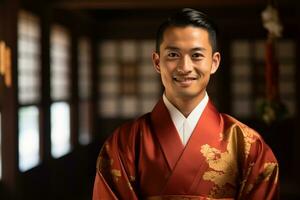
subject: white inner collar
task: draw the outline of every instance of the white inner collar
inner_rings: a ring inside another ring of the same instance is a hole
[[[163,96],[163,100],[170,114],[172,120],[178,132],[183,144],[185,145],[190,137],[198,122],[203,112],[203,111],[207,104],[209,99],[207,93],[208,92],[205,92],[205,96],[193,110],[189,115],[187,118],[169,101],[165,94]]]

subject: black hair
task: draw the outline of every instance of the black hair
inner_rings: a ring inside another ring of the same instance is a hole
[[[189,8],[184,8],[174,15],[170,17],[159,26],[156,36],[156,52],[159,53],[160,51],[160,46],[163,40],[163,35],[167,28],[172,27],[183,27],[190,26],[202,28],[208,31],[210,43],[212,47],[212,51],[214,52],[218,51],[217,36],[217,28],[214,22],[205,14],[199,11]]]

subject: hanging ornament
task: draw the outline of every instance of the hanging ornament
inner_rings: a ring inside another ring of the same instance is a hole
[[[265,71],[266,89],[265,87],[266,93],[266,98],[259,107],[259,114],[261,119],[268,124],[281,119],[285,116],[287,112],[286,108],[280,99],[279,84],[279,64],[276,53],[275,45],[276,39],[281,37],[283,28],[280,20],[278,10],[275,8],[274,3],[270,3],[262,13],[262,18],[263,26],[268,32],[268,36],[265,47]]]
[[[263,26],[268,32],[268,37],[273,39],[274,38],[278,38],[282,36],[282,32],[283,28],[281,23],[280,20],[278,10],[271,4],[270,3],[262,13],[262,16]]]

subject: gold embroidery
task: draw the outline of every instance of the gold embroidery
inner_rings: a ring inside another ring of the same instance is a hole
[[[109,168],[111,165],[111,161],[110,159],[103,156],[104,155],[99,155],[97,162],[97,169],[99,170],[103,170]]]
[[[243,152],[244,156],[243,160],[246,160],[248,156],[250,153],[251,146],[255,141],[255,140],[254,136],[259,137],[260,137],[255,131],[251,129],[247,126],[243,124],[237,123],[239,124],[236,124],[227,129],[227,130],[223,135],[222,137],[224,141],[226,140],[232,143],[232,139],[233,140],[235,140],[233,143],[238,143],[237,145],[239,145],[239,149],[244,148]],[[242,143],[241,145],[240,143],[241,141]]]
[[[238,123],[230,127],[226,128],[226,132],[220,134],[219,137],[221,141],[228,142],[226,148],[224,152],[218,149],[212,147],[208,144],[203,145],[200,150],[203,155],[206,159],[209,168],[203,175],[203,180],[211,181],[215,184],[212,188],[209,194],[209,197],[214,198],[221,198],[225,196],[232,196],[236,195],[236,185],[238,180],[239,172],[239,166],[244,164],[250,153],[252,144],[260,137],[255,131],[243,124]],[[240,184],[244,191],[250,191],[253,186],[247,184],[246,182],[251,172],[254,163],[250,163],[248,170],[242,175],[247,177],[243,180]],[[238,194],[239,196],[242,194]]]
[[[177,196],[167,195],[165,196],[155,196],[147,197],[146,200],[198,200],[199,198],[200,197],[196,197],[190,196],[192,197]],[[205,200],[211,200],[211,198],[205,198]]]
[[[98,170],[102,170],[103,171],[105,169],[109,168],[110,165],[111,167],[113,163],[113,159],[110,159],[108,154],[109,146],[108,144],[104,144],[100,152],[97,160],[97,164],[96,165]]]
[[[252,184],[251,184],[246,187],[246,186],[246,183],[248,179],[251,172],[252,168],[254,165],[254,164],[252,161],[249,165],[245,175],[241,183],[240,191],[239,196],[238,194],[238,199],[240,199],[242,195],[242,192],[241,191],[243,191],[245,187],[247,188],[245,189],[245,193],[247,194],[252,190],[253,186]]]
[[[215,148],[211,147],[207,144],[206,144],[201,147],[201,152],[205,158],[210,168],[210,170],[204,173],[202,178],[205,180],[211,181],[216,184],[212,189],[210,193],[211,197],[218,198],[216,197],[221,197],[225,195],[233,195],[234,191],[233,188],[235,186],[235,182],[237,174],[237,161],[233,154],[233,150],[236,146],[234,145],[227,144],[227,151],[222,153],[221,151]],[[226,184],[233,186],[233,187],[225,187]]]
[[[111,173],[113,176],[115,181],[118,182],[119,178],[120,176],[121,178],[121,171],[116,169],[112,169],[111,172]]]
[[[245,158],[246,160],[249,154],[250,154],[250,149],[253,142],[254,144],[255,139],[254,141],[253,135],[254,137],[253,131],[250,130],[247,126],[243,126],[243,129],[246,130],[242,133],[244,133],[245,143]]]
[[[105,158],[103,158],[105,157],[101,155],[98,157],[97,164],[97,169],[102,171],[107,169],[111,167],[109,166],[112,166],[113,162],[113,159]]]
[[[275,179],[275,183],[277,183],[278,179],[278,164],[275,162],[269,162],[264,164],[264,171],[259,175],[255,181],[256,184],[260,184],[259,183],[268,181],[275,170],[276,175],[275,173],[276,178]]]
[[[274,168],[278,168],[278,164],[274,162],[269,162],[264,164],[264,169],[263,176],[265,177],[264,181],[268,181],[270,178],[273,172],[274,171],[276,170],[276,176],[275,183],[277,183],[278,177],[278,170],[276,169]]]
[[[130,181],[133,181],[131,182],[135,181],[135,177],[134,176],[130,176]]]
[[[250,193],[253,189],[255,185],[259,184],[262,182],[268,181],[271,176],[275,170],[276,170],[276,178],[275,183],[277,182],[278,176],[278,169],[276,169],[274,168],[278,168],[278,164],[275,162],[269,162],[264,164],[264,170],[256,179],[253,185],[253,183],[252,183],[246,186],[245,191],[244,189],[246,195]],[[246,176],[245,176],[241,186],[240,193],[238,197],[238,199],[241,199],[243,194],[242,195],[244,186],[245,187],[247,179],[248,179],[253,166],[254,166],[254,163],[251,163],[248,168]]]
[[[108,152],[110,148],[109,144],[106,143],[105,146],[105,147]]]
[[[128,181],[127,183],[130,190],[134,190],[133,189],[130,182]]]
[[[224,136],[223,132],[220,132],[219,135],[219,141],[220,141],[224,140]]]
[[[248,184],[250,185],[246,188],[245,193],[248,194],[251,192],[254,186],[253,184]]]

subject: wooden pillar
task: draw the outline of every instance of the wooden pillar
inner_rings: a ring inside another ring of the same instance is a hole
[[[42,10],[40,14],[41,18],[41,74],[42,78],[41,79],[41,92],[42,96],[40,110],[40,132],[41,130],[40,139],[40,155],[42,161],[48,163],[51,159],[51,130],[50,107],[51,103],[50,94],[51,89],[50,84],[50,34],[51,14],[52,9],[50,5],[46,6],[41,6]]]
[[[11,50],[12,58],[11,62],[12,64],[12,83],[11,87],[4,87],[4,91],[1,91],[2,101],[1,109],[2,111],[2,178],[3,186],[6,192],[4,199],[14,199],[19,196],[18,191],[18,177],[19,173],[18,166],[18,136],[17,99],[18,84],[17,80],[17,23],[19,7],[19,0],[7,0],[5,1],[1,1],[1,22],[0,26],[2,38],[6,44]]]
[[[91,115],[91,122],[92,138],[97,140],[98,139],[100,138],[98,127],[97,125],[99,124],[97,123],[98,117],[98,98],[99,100],[98,93],[98,67],[99,63],[98,56],[98,40],[96,35],[94,36],[92,36],[91,44],[92,58],[92,67],[91,71],[92,85],[92,94],[90,107]]]
[[[71,70],[70,68],[71,74],[71,99],[70,103],[71,113],[71,144],[72,148],[75,148],[79,143],[78,137],[79,135],[79,117],[78,96],[78,46],[78,29],[81,27],[78,27],[78,23],[74,23],[70,26],[71,34],[71,66],[70,64]],[[78,19],[74,19],[75,22]]]

